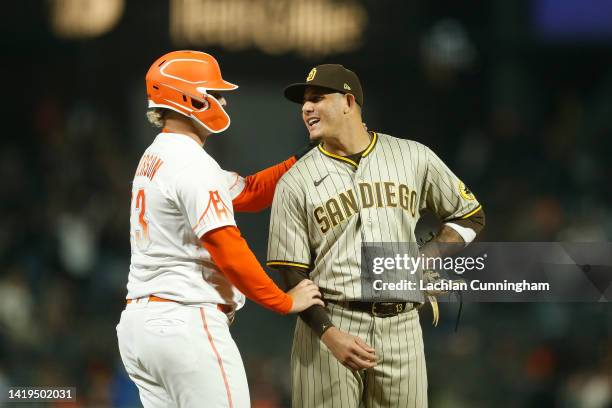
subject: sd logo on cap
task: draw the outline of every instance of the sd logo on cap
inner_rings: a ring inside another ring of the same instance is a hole
[[[316,86],[329,89],[344,94],[351,93],[359,105],[363,107],[363,91],[359,79],[356,74],[352,71],[339,64],[322,64],[311,69],[304,83],[297,83],[289,85],[284,92],[285,97],[291,101],[302,104],[306,86]]]

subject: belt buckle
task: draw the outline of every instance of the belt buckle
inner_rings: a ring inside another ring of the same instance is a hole
[[[377,314],[377,312],[375,311],[377,302],[372,302],[371,307],[370,313],[374,316],[379,317]]]
[[[393,306],[395,306],[395,310],[394,311],[382,312],[377,312],[376,310],[376,306],[382,303],[391,303],[389,302],[373,302],[372,305],[371,310],[371,314],[376,317],[382,317],[380,318],[391,317],[397,315],[401,313],[405,310],[405,304],[401,303],[397,303]]]
[[[389,317],[393,315],[392,313],[388,313],[378,312],[376,310],[377,305],[379,305],[382,303],[387,303],[385,302],[373,302],[372,305],[371,309],[371,313],[373,316],[382,318]]]

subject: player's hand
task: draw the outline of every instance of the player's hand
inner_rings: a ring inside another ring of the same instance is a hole
[[[375,354],[375,349],[370,346],[358,337],[342,331],[335,327],[331,327],[324,332],[321,339],[336,358],[345,366],[355,371],[371,368],[377,365],[377,358]]]
[[[297,152],[293,156],[298,160],[319,144],[319,140],[311,140],[313,141],[309,141],[307,145],[302,148]]]
[[[289,313],[298,313],[314,305],[324,306],[324,303],[321,298],[322,297],[318,287],[310,280],[306,279],[303,280],[287,293],[293,299],[293,304]]]

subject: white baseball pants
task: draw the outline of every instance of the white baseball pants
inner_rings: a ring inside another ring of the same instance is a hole
[[[145,298],[131,302],[122,313],[117,329],[120,354],[127,372],[138,387],[141,401],[145,408],[178,407],[245,408],[250,407],[249,391],[244,367],[237,347],[230,334],[228,317],[213,304],[197,307],[185,306],[175,302],[150,302]]]

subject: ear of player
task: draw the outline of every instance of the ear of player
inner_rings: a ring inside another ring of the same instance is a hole
[[[216,98],[208,93],[208,91],[227,91],[236,90],[238,86],[222,79],[220,68],[215,58],[208,54],[196,51],[173,51],[162,56],[153,63],[146,74],[146,85],[149,107],[170,109],[193,119],[199,123],[212,133],[219,133],[227,129],[230,124],[230,117]]]

